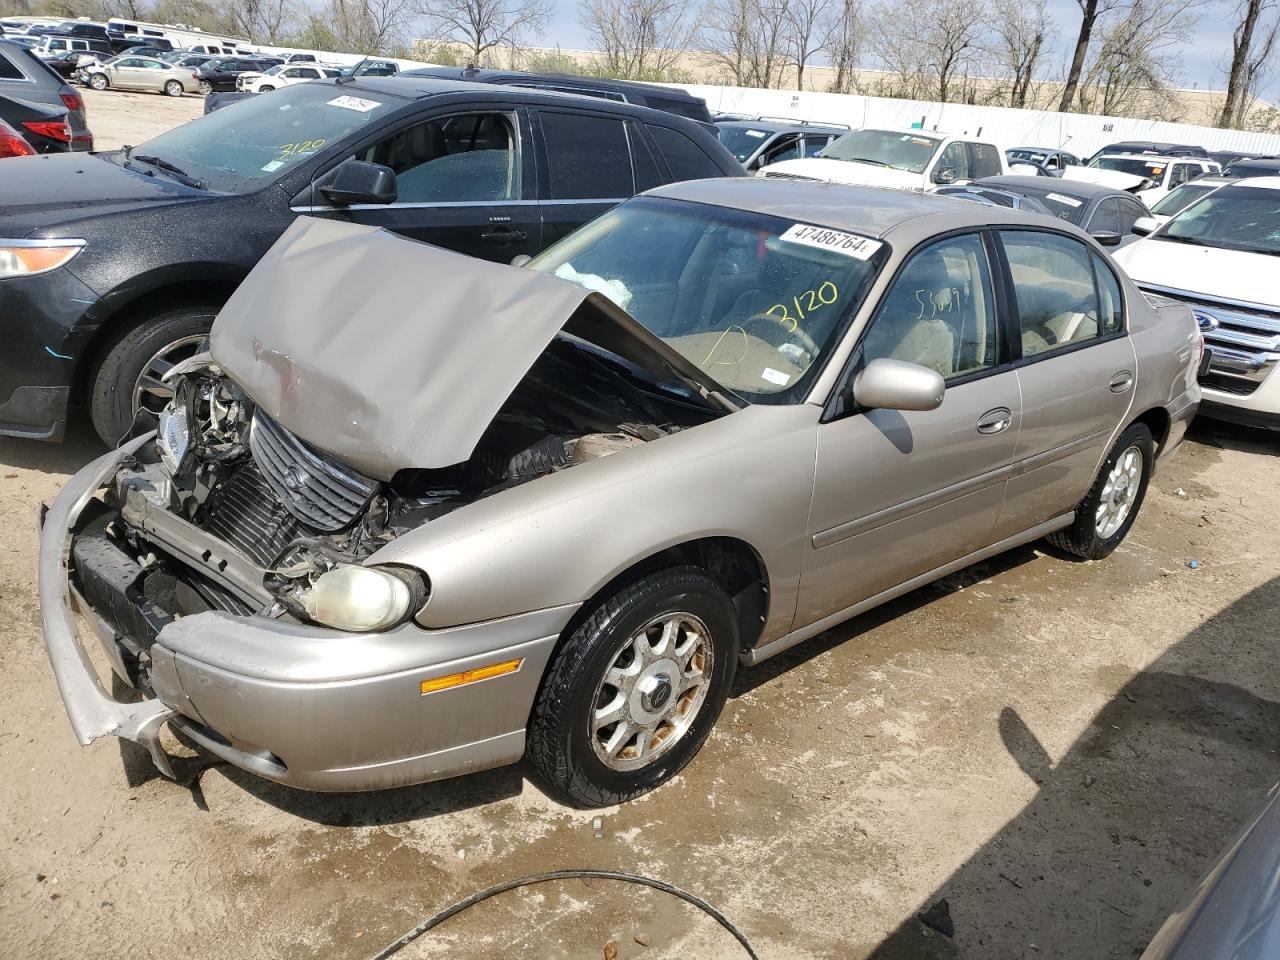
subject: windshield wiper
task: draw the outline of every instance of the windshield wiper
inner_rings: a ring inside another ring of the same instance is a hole
[[[891,164],[869,158],[859,157],[852,158],[838,158],[840,159],[844,159],[848,162],[858,162],[871,164],[892,169],[897,169]]]
[[[1169,240],[1169,241],[1205,247],[1214,246],[1202,241],[1188,237],[1164,233],[1153,239]]]
[[[141,155],[129,155],[129,159],[147,163],[164,171],[177,180],[185,185],[202,190],[207,189],[204,181],[190,176],[178,166],[166,160],[155,156]]]

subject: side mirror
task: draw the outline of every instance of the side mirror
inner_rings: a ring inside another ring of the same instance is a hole
[[[1152,217],[1140,217],[1134,221],[1131,227],[1131,232],[1139,236],[1147,236],[1156,230],[1160,224]]]
[[[955,173],[953,168],[943,168],[936,171],[933,176],[933,182],[944,185],[955,183],[956,179]]]
[[[1121,242],[1122,238],[1120,234],[1113,231],[1103,231],[1095,231],[1090,234],[1099,244],[1105,247],[1109,247],[1118,246]]]
[[[398,190],[394,171],[384,165],[352,159],[348,159],[334,168],[317,189],[329,202],[337,206],[347,206],[355,204],[391,204],[397,199]]]
[[[917,364],[888,358],[877,358],[868,363],[856,377],[853,384],[853,396],[856,403],[865,408],[924,411],[937,409],[943,402],[945,391],[945,381],[938,372]]]
[[[532,257],[527,254],[518,254],[510,260],[510,265],[517,268],[521,268],[531,261]]]

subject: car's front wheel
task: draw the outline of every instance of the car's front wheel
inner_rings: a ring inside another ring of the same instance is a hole
[[[1083,559],[1096,560],[1106,557],[1120,544],[1133,524],[1145,497],[1154,461],[1154,441],[1148,426],[1135,422],[1123,431],[1104,461],[1092,487],[1076,511],[1076,519],[1072,525],[1049,536],[1049,542],[1066,552]]]
[[[206,96],[214,92],[211,82],[206,81],[200,81],[200,90],[201,94]]]
[[[574,806],[593,807],[618,803],[654,789],[678,773],[702,747],[723,707],[736,670],[739,643],[736,613],[725,591],[705,572],[692,566],[656,572],[620,589],[603,603],[567,637],[553,658],[533,708],[528,734],[527,756],[545,787],[556,797]]]
[[[171,97],[181,97],[184,93],[184,89],[180,81],[170,80],[165,83],[164,88],[164,92]]]
[[[268,92],[272,91],[276,89],[273,85],[265,84],[260,86],[259,85],[257,92]]]
[[[158,414],[172,397],[172,387],[162,379],[170,367],[202,350],[217,311],[215,306],[188,306],[161,313],[125,330],[107,349],[93,378],[90,389],[90,413],[95,428],[102,440],[110,446],[115,446],[131,427],[140,407]]]
[[[97,91],[102,91],[106,89],[108,85],[108,80],[106,76],[100,73],[94,73],[89,76],[88,85],[93,89]]]

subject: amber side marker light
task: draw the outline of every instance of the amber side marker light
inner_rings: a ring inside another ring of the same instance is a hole
[[[516,672],[521,668],[524,658],[518,658],[440,677],[421,681],[420,692],[424,695]]]

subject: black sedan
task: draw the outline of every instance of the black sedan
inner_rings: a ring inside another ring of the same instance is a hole
[[[1033,176],[1008,175],[983,178],[973,182],[972,186],[978,188],[988,187],[1032,198],[1048,209],[1050,215],[1074,224],[1099,237],[1113,234],[1122,239],[1128,237],[1134,222],[1139,218],[1151,216],[1145,205],[1131,194],[1104,186],[1077,181]]]
[[[463,253],[501,262],[536,253],[631,195],[666,182],[745,174],[733,157],[698,122],[644,107],[520,88],[418,78],[363,78],[295,84],[183,124],[127,151],[6,159],[0,217],[0,435],[59,439],[73,403],[87,405],[99,434],[113,444],[127,431],[139,409],[158,410],[168,401],[163,371],[198,350],[218,310],[257,261],[300,213],[382,228]],[[430,309],[430,290],[423,290],[423,302],[404,309]]]
[[[202,64],[196,69],[197,77],[203,94],[232,91],[236,90],[236,80],[241,74],[250,72],[261,73],[272,65],[274,61],[259,59],[233,58],[219,58],[210,60]]]

